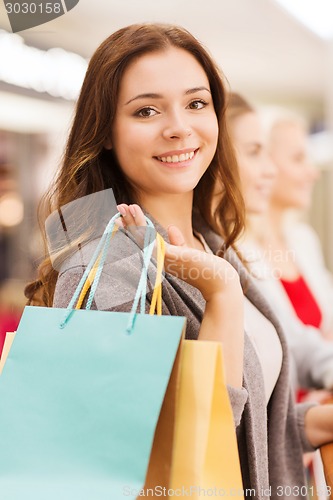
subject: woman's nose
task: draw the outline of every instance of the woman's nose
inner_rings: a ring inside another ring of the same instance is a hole
[[[263,170],[264,175],[266,178],[273,179],[277,176],[277,170],[278,170],[276,165],[269,155],[265,153],[262,158]]]
[[[169,139],[182,139],[187,137],[192,134],[192,129],[190,125],[186,119],[179,113],[174,113],[167,117],[163,131],[164,138]]]

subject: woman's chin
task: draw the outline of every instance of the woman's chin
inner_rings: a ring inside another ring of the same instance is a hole
[[[263,200],[258,200],[254,201],[251,203],[246,203],[246,213],[249,215],[260,215],[266,213],[268,210],[269,205],[269,201],[267,199]]]

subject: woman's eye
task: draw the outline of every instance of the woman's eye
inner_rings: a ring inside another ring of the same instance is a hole
[[[135,113],[135,115],[139,117],[148,118],[157,114],[157,111],[154,109],[150,107],[144,107],[146,108],[142,108]]]
[[[189,103],[188,107],[191,109],[200,109],[204,108],[207,104],[207,102],[201,99],[196,99]]]
[[[258,146],[253,147],[248,150],[248,155],[251,156],[255,157],[260,155],[262,151],[262,147]]]

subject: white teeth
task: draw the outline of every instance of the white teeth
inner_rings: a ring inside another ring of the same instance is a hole
[[[163,162],[174,163],[182,162],[193,158],[195,153],[193,150],[192,152],[183,154],[170,156],[164,157],[157,157],[158,159],[159,160]]]

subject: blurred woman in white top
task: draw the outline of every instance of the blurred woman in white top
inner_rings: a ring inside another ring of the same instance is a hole
[[[260,119],[253,107],[237,94],[231,94],[227,115],[229,130],[235,147],[240,173],[242,187],[248,218],[247,229],[239,247],[257,281],[258,286],[283,326],[295,361],[295,384],[299,387],[333,389],[333,343],[329,342],[331,332],[333,287],[329,275],[324,265],[320,246],[313,230],[305,224],[295,223],[291,226],[286,223],[286,215],[291,208],[304,209],[310,205],[313,184],[318,175],[314,167],[308,162],[306,152],[306,129],[301,122],[290,116],[286,122],[277,123],[272,127],[268,138],[264,133],[264,128]],[[319,400],[327,397],[327,392],[317,394]]]

